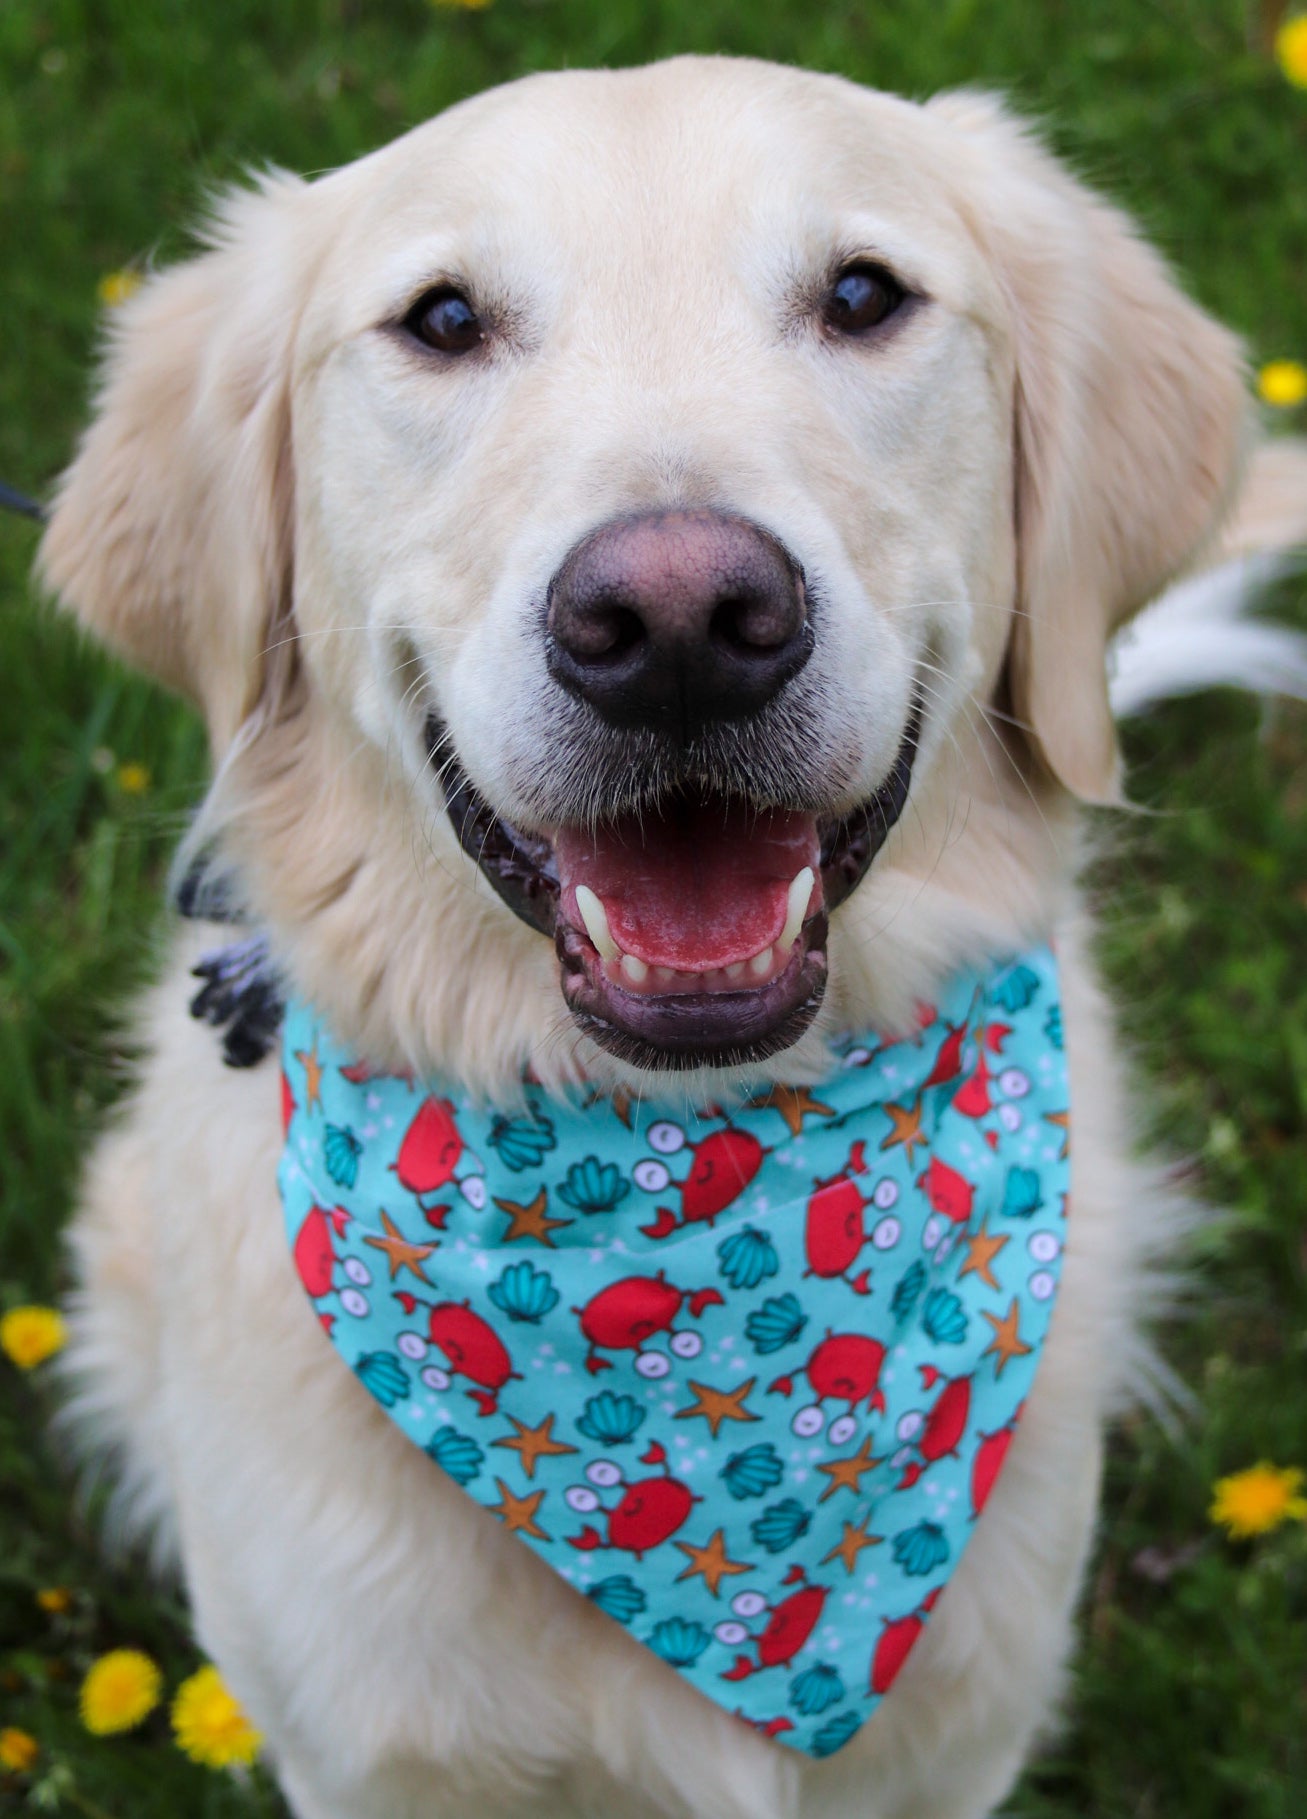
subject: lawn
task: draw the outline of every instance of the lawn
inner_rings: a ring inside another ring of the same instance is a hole
[[[105,274],[178,253],[206,188],[268,160],[310,173],[350,159],[477,88],[541,67],[639,61],[681,49],[726,50],[806,63],[918,96],[961,82],[1001,86],[1078,167],[1138,214],[1201,300],[1247,336],[1254,361],[1307,353],[1307,92],[1287,83],[1267,51],[1278,7],[1233,0],[910,0],[753,0],[496,0],[486,8],[434,7],[421,0],[225,0],[5,0],[0,14],[0,478],[40,492],[60,469],[84,416]],[[1133,796],[1151,812],[1113,823],[1090,883],[1103,920],[1102,952],[1146,1086],[1143,1132],[1185,1159],[1196,1187],[1231,1213],[1196,1242],[1189,1311],[1165,1336],[1166,1354],[1194,1407],[1170,1425],[1141,1414],[1117,1433],[1065,1730],[1012,1796],[1009,1813],[1037,1819],[1301,1819],[1307,1806],[1307,1525],[1236,1546],[1208,1521],[1213,1480],[1259,1461],[1307,1463],[1307,709],[1214,695],[1173,706],[1129,734]],[[55,1298],[64,1282],[60,1238],[84,1144],[126,1077],[119,1008],[148,973],[169,851],[204,781],[204,740],[188,713],[87,648],[35,599],[27,579],[36,532],[19,518],[0,518],[0,1307]],[[171,1688],[197,1664],[182,1603],[132,1564],[109,1568],[95,1548],[95,1504],[79,1504],[43,1432],[49,1405],[40,1370],[25,1377],[0,1360],[0,1725],[25,1729],[41,1747],[31,1776],[0,1774],[0,1811],[60,1810],[111,1819],[281,1814],[269,1783],[196,1768],[175,1748],[162,1710],[130,1737],[93,1739],[79,1725],[76,1687],[92,1656],[128,1643],[158,1658]],[[1307,626],[1307,588],[1287,582],[1274,607]],[[66,1610],[42,1610],[37,1591],[69,1587]]]

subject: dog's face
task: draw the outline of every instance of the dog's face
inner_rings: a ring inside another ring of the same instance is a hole
[[[850,92],[796,133],[776,133],[775,104],[792,83],[743,84],[722,111],[715,80],[664,71],[656,82],[574,84],[579,103],[562,108],[554,80],[500,93],[382,155],[330,248],[306,305],[298,346],[306,376],[296,393],[298,615],[307,666],[375,743],[403,754],[419,804],[443,790],[467,852],[520,915],[558,944],[564,1001],[597,1039],[643,1064],[768,1052],[792,1042],[823,994],[829,913],[859,880],[968,690],[990,690],[1005,641],[1004,615],[974,606],[1012,597],[1011,366],[994,334],[1002,306],[992,277],[941,185],[924,172],[920,113]],[[368,637],[332,637],[361,621]]]
[[[607,1050],[630,1069],[757,1064],[800,1043],[835,968],[841,1021],[896,1004],[927,982],[910,959],[1036,926],[1057,867],[1046,843],[1062,797],[1111,795],[1116,772],[1103,660],[1109,631],[1182,563],[1216,519],[1237,461],[1243,403],[1237,354],[1112,213],[1073,185],[989,103],[962,96],[923,109],[835,81],[759,65],[687,60],[635,72],[538,77],[479,98],[311,188],[283,180],[232,204],[216,250],[151,284],[125,318],[100,416],[65,483],[43,556],[49,576],[93,625],[204,702],[229,774],[231,829],[255,898],[310,988],[374,1042],[386,1027],[414,1059],[465,1067],[475,992],[517,996],[516,1066],[550,1029],[579,1032],[583,1067]],[[925,883],[949,903],[949,936],[894,924]]]

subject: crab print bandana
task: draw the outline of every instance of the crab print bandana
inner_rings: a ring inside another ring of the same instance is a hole
[[[1068,1097],[1055,964],[1044,949],[986,973],[958,976],[906,1040],[843,1040],[820,1087],[775,1086],[737,1107],[550,1095],[530,1084],[511,1113],[469,1104],[451,1082],[377,1075],[340,1048],[307,1005],[290,1005],[284,1035],[285,1151],[279,1174],[292,1259],[331,1346],[407,1437],[489,1514],[705,1695],[782,1742],[819,1757],[838,1751],[871,1715],[920,1635],[1001,1469],[1037,1365],[1057,1290],[1068,1184]]]

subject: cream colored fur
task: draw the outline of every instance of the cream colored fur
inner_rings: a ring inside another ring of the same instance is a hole
[[[686,59],[640,71],[536,77],[483,96],[312,186],[281,176],[223,204],[208,252],[151,280],[117,326],[95,419],[63,484],[41,557],[46,578],[95,633],[202,704],[219,773],[209,817],[292,979],[361,1051],[505,1091],[528,1057],[547,1080],[624,1075],[569,1027],[551,946],[501,907],[455,844],[423,755],[422,715],[440,711],[475,782],[501,812],[538,823],[568,755],[531,629],[544,584],[575,540],[615,513],[665,505],[723,505],[768,526],[823,584],[809,795],[843,811],[865,798],[892,762],[915,675],[927,680],[927,728],[906,815],[831,933],[832,986],[817,1027],[772,1073],[815,1075],[831,1029],[900,1020],[957,964],[1053,936],[1062,960],[1075,1122],[1074,1199],[1063,1286],[1045,1357],[1005,1471],[939,1609],[881,1711],[833,1761],[802,1761],[713,1708],[507,1536],[410,1446],[325,1347],[287,1256],[274,1178],[279,1139],[275,1062],[234,1073],[186,1010],[188,965],[214,931],[181,933],[142,1017],[142,1080],[95,1159],[73,1237],[78,1276],[72,1360],[84,1446],[117,1462],[122,1525],[181,1566],[201,1637],[260,1726],[299,1819],[690,1815],[695,1819],[981,1819],[1003,1796],[1055,1705],[1094,1514],[1103,1423],[1143,1368],[1136,1326],[1177,1211],[1131,1154],[1118,1061],[1077,906],[1078,798],[1111,799],[1120,783],[1103,660],[1110,632],[1216,537],[1248,439],[1240,356],[1112,210],[1082,190],[988,98],[953,96],[924,107],[769,65]],[[932,299],[898,334],[866,349],[823,343],[801,303],[835,260],[881,256]],[[476,287],[508,325],[496,358],[437,371],[385,329],[424,287],[449,276]],[[1278,543],[1307,484],[1299,450],[1239,517],[1240,548]]]

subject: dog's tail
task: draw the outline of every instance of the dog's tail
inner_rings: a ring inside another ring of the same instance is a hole
[[[1307,700],[1307,636],[1283,625],[1247,617],[1248,611],[1276,578],[1307,561],[1307,440],[1287,438],[1266,443],[1254,455],[1235,513],[1206,568],[1172,587],[1132,621],[1112,646],[1111,703],[1118,718],[1137,714],[1161,699],[1223,684]]]

